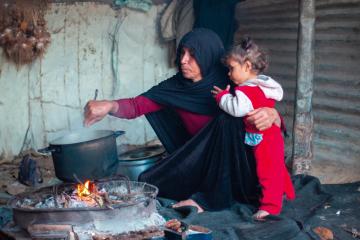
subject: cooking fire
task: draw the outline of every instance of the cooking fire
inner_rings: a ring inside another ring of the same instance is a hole
[[[97,182],[85,181],[84,183],[72,184],[63,184],[52,187],[44,188],[34,193],[20,195],[11,201],[11,205],[13,209],[15,223],[24,229],[30,230],[33,225],[73,225],[78,235],[84,234],[89,237],[81,239],[91,239],[89,236],[96,234],[118,234],[127,233],[133,231],[143,231],[156,229],[165,224],[165,219],[157,213],[156,206],[156,197],[158,190],[156,187],[146,183],[120,180],[112,180],[108,181]]]
[[[16,204],[17,207],[30,209],[43,208],[68,208],[91,207],[98,207],[102,208],[104,207],[112,209],[114,204],[128,203],[132,203],[142,197],[144,197],[146,193],[138,189],[131,192],[127,185],[123,185],[111,188],[101,185],[103,187],[98,188],[94,182],[87,180],[86,182],[77,184],[76,187],[71,186],[59,189],[57,186],[52,189],[52,193],[46,192],[42,194],[33,196],[31,195],[19,200]]]
[[[88,196],[93,192],[95,188],[95,184],[90,182],[90,180],[87,180],[84,185],[81,183],[77,185],[77,193],[79,197],[85,196],[84,197]]]

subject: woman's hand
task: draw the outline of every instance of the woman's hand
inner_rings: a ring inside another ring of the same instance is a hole
[[[219,88],[220,87],[214,86],[213,88],[215,89],[211,90],[211,92],[213,95],[213,97],[217,97],[215,96],[217,95],[223,91],[224,91],[224,90]],[[229,91],[230,89],[230,85],[227,85],[226,89],[225,89],[225,91]]]
[[[274,123],[278,126],[280,127],[281,123],[281,121],[278,113],[275,108],[262,107],[264,108],[259,108],[252,111],[247,114],[248,117],[247,120],[249,123],[255,125],[256,128],[261,131],[265,130],[271,127]]]
[[[116,113],[118,109],[118,103],[115,101],[104,100],[100,101],[96,101],[92,100],[87,103],[84,109],[84,125],[87,127],[101,120],[109,113]]]

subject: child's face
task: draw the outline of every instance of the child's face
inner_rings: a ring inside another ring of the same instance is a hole
[[[248,62],[246,62],[243,64],[241,64],[237,61],[232,58],[229,58],[227,61],[227,65],[229,70],[228,73],[229,78],[237,85],[244,83],[244,82],[250,78],[251,70],[251,64],[250,67]]]

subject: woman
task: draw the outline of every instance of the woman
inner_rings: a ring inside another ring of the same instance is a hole
[[[102,119],[108,114],[122,118],[132,119],[145,114],[154,130],[166,149],[170,154],[168,158],[141,175],[139,179],[153,184],[159,187],[159,196],[180,200],[189,198],[194,199],[182,201],[176,206],[195,205],[202,210],[195,202],[199,202],[206,209],[213,210],[228,207],[235,201],[253,203],[253,199],[257,199],[258,185],[254,167],[249,159],[253,157],[250,149],[246,148],[242,141],[244,132],[242,120],[225,114],[221,114],[211,93],[213,86],[225,87],[229,82],[226,69],[222,65],[220,60],[225,51],[221,41],[215,33],[207,29],[195,29],[184,36],[178,47],[176,61],[179,71],[176,75],[162,82],[136,98],[124,99],[113,101],[89,101],[85,108],[85,125],[88,126]],[[259,109],[249,114],[249,121],[260,130],[270,127],[274,121],[280,121],[276,111],[272,109]]]

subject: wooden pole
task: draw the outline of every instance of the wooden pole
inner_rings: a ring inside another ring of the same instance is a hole
[[[311,164],[313,157],[312,145],[313,131],[312,97],[313,93],[314,63],[315,24],[315,0],[299,0],[299,21],[298,38],[297,61],[297,77],[296,96],[294,116],[293,147],[292,155],[293,165],[293,174],[307,174],[310,172]]]

